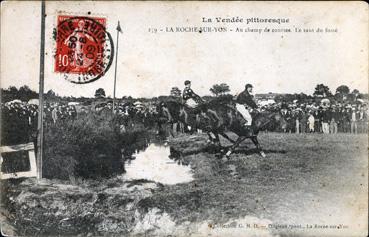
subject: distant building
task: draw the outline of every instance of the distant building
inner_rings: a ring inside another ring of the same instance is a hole
[[[268,92],[270,93],[262,94],[255,94],[255,99],[258,100],[267,100],[271,99],[274,100],[276,96],[280,95],[284,95],[283,94]]]
[[[274,99],[268,99],[266,100],[257,100],[257,103],[261,106],[265,106],[269,105],[274,104],[276,103]]]

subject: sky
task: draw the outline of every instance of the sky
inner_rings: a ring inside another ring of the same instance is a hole
[[[312,94],[316,85],[322,83],[330,87],[333,93],[339,85],[347,85],[364,93],[368,93],[368,5],[363,2],[326,2],[322,3],[290,2],[123,2],[46,2],[46,21],[45,92],[51,89],[59,95],[92,97],[98,88],[104,88],[108,97],[113,95],[114,63],[105,75],[97,81],[83,85],[70,83],[54,72],[54,62],[53,55],[56,44],[52,37],[53,29],[58,15],[71,15],[86,16],[88,11],[93,16],[107,17],[107,29],[116,44],[116,24],[120,21],[123,32],[120,36],[117,66],[117,96],[148,97],[168,95],[172,87],[184,88],[183,82],[191,79],[193,89],[200,95],[210,95],[209,89],[213,84],[227,83],[234,94],[242,91],[246,83],[254,84],[254,93],[301,93]],[[1,6],[1,87],[29,85],[31,89],[38,91],[40,42],[40,2],[5,2]],[[202,22],[202,17],[210,18],[221,17],[225,18],[235,16],[245,19],[252,17],[269,18],[289,18],[289,23],[284,24],[208,23]],[[336,33],[238,33],[231,31],[237,28],[303,28],[308,29],[324,28],[338,29]],[[226,27],[228,32],[197,33],[165,32],[167,27],[176,27],[193,26]],[[155,34],[149,32],[150,27],[164,30]]]

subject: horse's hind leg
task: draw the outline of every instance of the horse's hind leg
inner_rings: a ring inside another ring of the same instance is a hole
[[[252,136],[254,137],[251,137],[252,142],[254,143],[259,153],[262,157],[266,157],[266,155],[262,149],[260,145],[256,136]]]

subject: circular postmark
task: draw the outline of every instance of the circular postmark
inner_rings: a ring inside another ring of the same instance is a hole
[[[102,77],[108,70],[112,63],[114,52],[114,47],[111,35],[105,28],[106,18],[96,18],[81,16],[58,16],[58,23],[56,33],[55,73],[61,73],[64,78],[65,79],[73,83],[82,84],[93,82]]]

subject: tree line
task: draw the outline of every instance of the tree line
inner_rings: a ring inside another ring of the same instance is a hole
[[[297,100],[302,101],[319,97],[333,99],[339,101],[354,101],[359,98],[364,99],[368,99],[368,94],[362,94],[356,89],[351,90],[347,85],[342,85],[336,88],[335,93],[332,93],[329,87],[323,84],[317,84],[312,95],[304,94],[306,93],[282,94],[275,94],[274,99],[276,102]],[[1,88],[1,96],[2,102],[6,102],[14,100],[29,101],[29,100],[38,98],[38,93],[29,88],[27,85],[23,85],[19,89],[14,86],[12,86],[6,89]],[[53,90],[49,90],[44,95],[46,100],[53,101],[69,101],[67,102],[75,101],[83,103],[87,102],[93,98],[98,99],[103,98],[107,98],[104,88],[97,88],[93,97],[84,97],[62,96],[57,95]],[[230,87],[225,83],[218,84],[214,84],[209,90],[213,96],[221,96],[230,93]],[[181,97],[182,91],[177,87],[172,87],[169,93],[169,96],[177,98]],[[164,95],[157,97],[151,98],[151,100],[161,99],[165,99],[169,97]],[[127,100],[133,100],[132,96],[124,96],[120,99]],[[146,98],[140,98],[143,100],[150,100]],[[274,94],[270,92],[269,94]]]
[[[364,94],[360,93],[357,89],[350,90],[350,88],[346,85],[342,85],[336,88],[335,93],[332,93],[329,87],[323,84],[317,84],[312,95],[304,94],[306,93],[282,94],[275,94],[274,98],[276,102],[285,101],[290,101],[297,100],[302,101],[319,97],[333,99],[339,101],[354,101],[359,98],[368,99],[368,94]],[[230,88],[225,82],[220,84],[214,84],[209,90],[213,96],[220,96],[226,94],[230,92]],[[170,96],[177,97],[181,97],[181,90],[177,87],[172,87],[170,92]],[[268,94],[273,95],[271,92]]]

